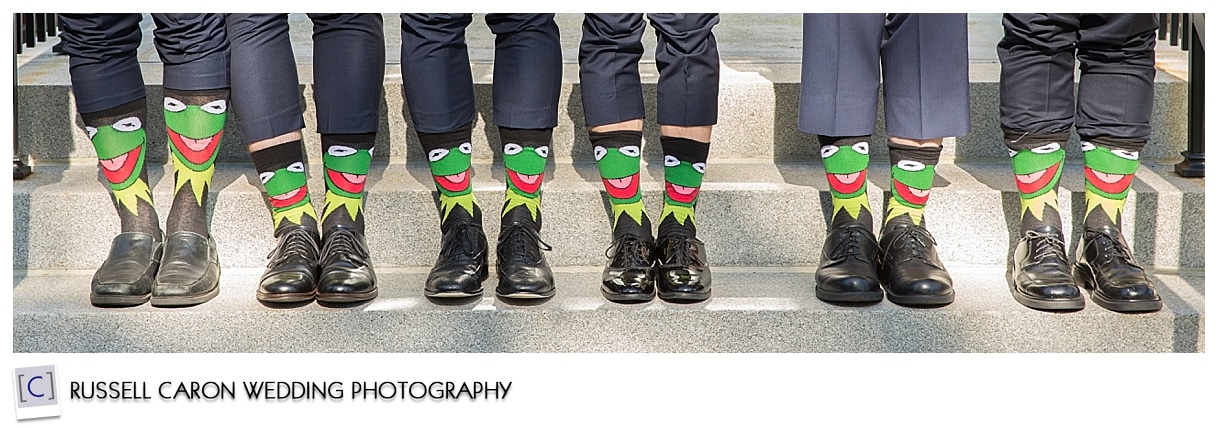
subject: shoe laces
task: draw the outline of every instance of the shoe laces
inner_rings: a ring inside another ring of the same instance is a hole
[[[1119,260],[1130,266],[1141,268],[1134,260],[1129,248],[1125,245],[1119,234],[1115,236],[1090,228],[1085,228],[1084,233],[1085,239],[1089,239],[1092,245],[1096,245],[1099,253],[1103,254],[1103,259],[1097,260],[1102,264],[1107,264]],[[1106,250],[1107,246],[1116,250]]]
[[[668,268],[677,267],[685,267],[694,263],[693,248],[694,245],[690,242],[690,237],[677,234],[663,239],[661,244],[669,248],[665,252],[668,256],[665,262],[661,262],[660,267]]]
[[[869,234],[865,228],[857,226],[848,226],[843,229],[847,234],[846,238],[838,242],[830,252],[830,258],[835,260],[850,257],[854,257],[862,261],[866,261],[871,258],[865,258],[862,249],[862,243],[864,238]]]
[[[617,239],[616,245],[606,249],[605,254],[607,258],[615,258],[608,252],[616,246],[618,249],[616,256],[624,260],[624,264],[630,266],[629,269],[648,269],[652,266],[649,257],[649,249],[641,237],[627,234]]]
[[[338,228],[329,233],[322,251],[324,260],[336,256],[345,256],[345,258],[358,264],[365,264],[369,254],[366,247],[359,243],[354,231],[343,228]]]
[[[1038,263],[1047,258],[1053,257],[1065,265],[1067,262],[1067,257],[1064,251],[1065,243],[1060,234],[1054,233],[1040,233],[1033,230],[1027,230],[1024,235],[1033,245],[1034,261]]]
[[[521,260],[529,262],[537,262],[541,256],[539,249],[549,251],[553,249],[550,245],[542,241],[537,231],[530,227],[520,223],[513,223],[501,232],[498,248],[498,258],[504,260]]]
[[[303,258],[315,262],[319,250],[317,242],[312,232],[302,227],[298,227],[290,230],[285,233],[279,245],[273,249],[266,257],[271,260],[268,266],[274,267],[289,261],[295,258]]]
[[[909,261],[915,259],[932,266],[935,265],[926,256],[928,252],[928,242],[932,245],[938,245],[933,237],[928,231],[921,227],[913,226],[906,226],[904,227],[898,227],[891,232],[897,233],[885,249],[885,253],[891,253],[894,246],[898,250],[906,256],[900,262]]]
[[[451,239],[449,244],[442,248],[442,252],[447,257],[451,258],[458,253],[467,255],[472,258],[481,255],[482,251],[479,236],[481,235],[480,226],[467,222],[460,222],[455,224],[450,231],[455,236]]]

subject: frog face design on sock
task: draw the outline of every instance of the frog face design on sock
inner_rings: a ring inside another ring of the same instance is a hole
[[[1084,171],[1086,183],[1086,189],[1108,199],[1124,199],[1127,195],[1139,163],[1139,152],[1120,149],[1112,149],[1087,142],[1082,142],[1082,149],[1084,157]]]
[[[604,186],[612,202],[617,204],[638,202],[642,198],[639,191],[640,165],[638,159],[641,153],[640,146],[630,145],[618,148],[598,146],[594,147],[594,156],[597,162]]]
[[[1011,157],[1017,187],[1022,199],[1032,199],[1045,194],[1054,189],[1061,175],[1061,167],[1065,157],[1065,152],[1058,142],[1051,143],[1027,150],[1009,150]]]
[[[892,193],[894,200],[905,206],[919,209],[925,206],[929,197],[936,169],[918,161],[905,159],[892,166]]]
[[[146,134],[139,117],[134,116],[121,119],[110,125],[97,127],[85,126],[86,131],[89,137],[94,144],[102,171],[112,190],[119,191],[131,187],[139,178],[139,172],[143,169]]]
[[[297,225],[301,224],[301,216],[307,215],[315,219],[306,185],[307,176],[305,172],[305,166],[303,162],[296,162],[272,172],[263,172],[258,175],[268,195],[268,200],[272,207],[272,214],[275,226],[277,230],[281,223],[285,219]]]
[[[433,177],[441,193],[446,196],[452,197],[471,194],[472,190],[470,172],[472,146],[471,142],[465,142],[452,149],[439,148],[431,150],[428,154],[428,158]]]
[[[328,191],[349,198],[360,198],[364,188],[374,148],[360,149],[339,145],[331,145],[323,155],[323,163],[326,169],[326,182]]]
[[[821,156],[824,161],[828,183],[833,196],[841,199],[858,197],[864,193],[867,173],[866,169],[869,162],[869,142],[864,141],[845,147],[829,145],[821,147]]]
[[[704,162],[693,163],[687,162],[667,154],[664,158],[665,170],[665,192],[666,204],[693,207],[699,192],[706,166]]]
[[[306,183],[305,165],[301,162],[296,162],[273,172],[263,172],[259,176],[268,194],[269,200],[273,208],[277,210],[294,208],[308,203],[309,195],[305,187]]]
[[[521,196],[532,198],[539,197],[543,179],[545,166],[549,151],[549,146],[531,147],[524,147],[515,143],[507,143],[503,145],[504,163],[508,180],[507,186],[509,190]]]
[[[226,120],[227,102],[221,98],[201,105],[191,105],[167,95],[164,99],[164,112],[167,131],[175,157],[183,162],[184,166],[196,171],[204,171],[213,165],[218,153],[219,142]]]

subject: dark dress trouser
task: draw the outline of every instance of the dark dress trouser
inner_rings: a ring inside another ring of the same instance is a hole
[[[1009,131],[1048,134],[1068,132],[1073,124],[1083,140],[1107,137],[1145,141],[1149,138],[1153,97],[1155,30],[1159,27],[1154,14],[1004,14],[1003,21],[1005,34],[998,46],[998,54],[1002,65],[1000,89],[1001,125]],[[1074,70],[1076,57],[1081,66],[1075,105]]]
[[[464,30],[472,21],[472,14],[402,14],[402,69],[404,90],[411,117],[419,133],[448,133],[470,123],[475,119],[473,81]],[[559,33],[553,14],[486,14],[485,21],[495,37],[495,53],[493,77],[493,123],[502,127],[528,129],[543,129],[557,127],[558,101],[561,85],[562,60]]]
[[[384,83],[385,51],[382,16],[378,14],[308,14],[313,24],[314,60],[314,95],[318,132],[324,134],[353,134],[378,132],[379,127],[379,111]],[[288,34],[289,26],[286,14],[228,14],[227,18],[228,32],[232,46],[232,102],[246,144],[302,129],[304,125],[296,65]]]
[[[647,18],[657,35],[656,62],[660,74],[657,86],[657,122],[662,125],[687,126],[706,126],[717,124],[719,77],[719,55],[712,29],[719,21],[719,14],[648,14]],[[638,66],[644,50],[641,41],[645,27],[642,14],[586,14],[583,22],[579,58],[581,91],[586,125],[593,126],[616,123],[645,117],[642,89]]]
[[[882,72],[883,79],[885,125],[888,136],[913,139],[929,139],[966,135],[969,129],[967,14],[804,14],[803,56],[798,127],[802,132],[830,136],[862,136],[874,133],[878,91]]]
[[[91,113],[119,106],[146,97],[145,86],[136,54],[142,38],[141,14],[61,14],[60,19],[63,30],[64,51],[70,56],[69,67],[76,104],[80,113]],[[163,87],[179,90],[203,90],[229,87],[229,44],[225,36],[223,16],[218,14],[152,14],[155,25],[154,42],[163,65]]]

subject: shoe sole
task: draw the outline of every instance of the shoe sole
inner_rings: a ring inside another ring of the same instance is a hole
[[[1020,293],[1014,281],[1015,272],[1013,264],[1011,269],[1007,271],[1006,277],[1010,291],[1014,299],[1019,303],[1027,307],[1040,310],[1061,311],[1065,311],[1080,310],[1085,308],[1085,300],[1081,297],[1074,299],[1063,299],[1049,300],[1039,299]]]
[[[190,296],[159,297],[154,294],[151,298],[151,305],[155,307],[176,307],[196,305],[201,304],[210,300],[219,294],[219,286],[217,285],[210,290],[202,294]]]
[[[526,300],[533,299],[547,299],[552,297],[556,294],[554,291],[544,294],[533,293],[523,292],[519,292],[508,294],[503,294],[496,291],[496,296],[501,298]]]
[[[345,303],[360,302],[370,300],[378,296],[378,289],[374,289],[364,293],[317,293],[316,298],[319,302],[334,303]]]
[[[314,299],[315,295],[314,292],[302,293],[286,293],[266,294],[259,292],[256,295],[257,300],[265,302],[278,303],[291,303],[308,301]]]
[[[1140,301],[1136,300],[1115,300],[1107,298],[1098,291],[1093,274],[1089,268],[1075,264],[1073,271],[1073,275],[1076,282],[1082,283],[1084,289],[1088,291],[1093,302],[1102,307],[1111,311],[1118,312],[1150,312],[1162,310],[1163,305],[1161,299]]]
[[[455,299],[460,298],[468,298],[482,296],[485,290],[480,289],[476,292],[470,293],[455,291],[433,292],[424,290],[425,296],[431,298],[451,298]]]
[[[955,295],[954,288],[950,294],[940,296],[938,295],[924,295],[902,296],[896,295],[890,292],[888,284],[881,280],[881,286],[885,293],[888,300],[893,303],[904,306],[911,306],[915,307],[928,306],[932,307],[943,306],[953,303]]]
[[[711,297],[711,293],[709,291],[705,293],[695,293],[673,292],[662,292],[658,293],[659,298],[667,302],[679,302],[690,303],[704,301]]]
[[[815,287],[815,293],[816,297],[824,301],[833,302],[881,302],[884,298],[884,291],[864,292],[853,292],[839,293],[823,291],[820,287]]]
[[[133,296],[115,295],[102,295],[90,294],[90,301],[92,305],[100,307],[126,307],[142,305],[150,300],[151,294]]]
[[[641,302],[652,301],[657,296],[653,293],[641,293],[633,294],[613,293],[602,289],[601,293],[607,300],[615,302]]]

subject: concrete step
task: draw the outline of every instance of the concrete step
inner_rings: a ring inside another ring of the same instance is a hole
[[[711,163],[705,176],[697,219],[712,264],[731,266],[816,265],[830,208],[830,198],[820,162],[737,161]],[[41,166],[31,177],[13,182],[14,270],[94,269],[104,260],[110,239],[119,232],[117,217],[95,165]],[[927,209],[928,227],[936,237],[941,258],[951,265],[1003,266],[1017,238],[1018,196],[1008,163],[957,163],[940,165],[931,202]],[[1136,175],[1123,216],[1123,226],[1136,258],[1149,268],[1167,271],[1204,268],[1204,228],[1204,181],[1176,177],[1168,164],[1146,162]],[[370,173],[366,203],[368,240],[376,266],[386,268],[431,266],[440,240],[434,188],[427,166],[414,161],[404,164],[375,163]],[[543,238],[555,248],[546,255],[553,266],[601,266],[610,235],[609,208],[595,164],[558,162],[548,171],[542,209],[544,220]],[[224,268],[260,268],[274,244],[269,212],[251,164],[225,164],[218,166],[210,198],[212,230]],[[479,161],[474,166],[474,189],[487,217],[485,229],[492,245],[498,235],[497,217],[504,189],[502,164]],[[1080,230],[1072,226],[1084,208],[1081,164],[1073,161],[1066,163],[1059,200],[1071,247],[1078,241]],[[642,188],[649,211],[656,219],[662,202],[663,171],[661,162],[647,162]],[[869,198],[879,226],[881,208],[890,180],[888,162],[875,161],[869,171]],[[150,168],[150,180],[163,222],[173,187],[172,171],[164,165]],[[322,205],[324,184],[315,162],[309,179],[315,206]]]
[[[558,293],[551,301],[534,305],[512,305],[490,296],[441,304],[423,298],[421,288],[426,269],[387,269],[380,271],[380,297],[367,303],[342,307],[307,303],[287,308],[263,306],[254,297],[258,269],[225,270],[219,296],[207,303],[189,308],[161,309],[146,305],[119,309],[94,308],[88,304],[89,271],[31,272],[14,276],[13,352],[670,352],[1204,352],[1204,276],[1159,274],[1152,276],[1166,306],[1158,313],[1118,314],[1089,303],[1083,311],[1050,314],[1025,308],[1011,298],[1000,267],[952,267],[957,293],[956,303],[937,309],[905,308],[886,301],[868,305],[831,305],[814,298],[812,267],[720,267],[714,271],[714,296],[707,302],[685,305],[656,301],[634,305],[611,304],[599,295],[599,268],[563,268],[556,275]]]

